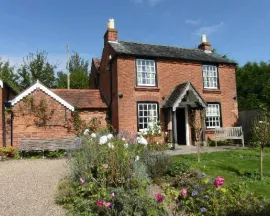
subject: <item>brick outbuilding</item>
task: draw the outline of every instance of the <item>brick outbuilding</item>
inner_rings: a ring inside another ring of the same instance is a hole
[[[99,90],[94,90],[88,89],[84,90],[74,89],[47,89],[44,85],[37,81],[36,83],[18,95],[14,98],[8,98],[4,101],[9,101],[9,103],[5,102],[6,106],[3,116],[5,116],[5,123],[3,133],[5,137],[5,141],[0,145],[19,147],[21,139],[41,139],[56,138],[58,139],[76,137],[79,133],[74,126],[74,116],[82,122],[87,122],[94,118],[100,122],[100,127],[104,127],[107,125],[106,118],[107,105],[105,103],[102,98]]]

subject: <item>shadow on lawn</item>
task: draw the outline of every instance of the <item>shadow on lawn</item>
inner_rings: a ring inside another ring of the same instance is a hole
[[[226,171],[232,172],[239,176],[243,176],[243,173],[239,172],[241,171],[232,166],[224,165],[220,165],[216,167]]]

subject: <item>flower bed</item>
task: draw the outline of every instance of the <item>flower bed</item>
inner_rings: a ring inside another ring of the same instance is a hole
[[[130,140],[126,139],[122,136],[115,137],[111,134],[102,134],[90,134],[84,137],[83,148],[79,151],[74,153],[70,160],[70,176],[59,183],[58,192],[56,199],[58,203],[63,204],[69,211],[71,215],[174,215],[264,215],[265,207],[267,203],[261,198],[259,198],[248,192],[243,185],[238,185],[226,186],[226,179],[219,177],[213,179],[197,172],[190,170],[190,164],[179,162],[172,163],[171,158],[164,154],[150,152],[147,147],[147,141],[141,136],[136,139],[138,143],[134,143],[134,139]],[[154,183],[159,185],[159,190],[153,192],[150,186]]]

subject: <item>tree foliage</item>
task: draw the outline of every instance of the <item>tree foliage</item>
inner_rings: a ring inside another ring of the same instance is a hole
[[[259,109],[261,105],[266,106],[269,110],[270,106],[270,62],[262,62],[258,63],[254,62],[248,62],[242,67],[238,67],[236,71],[237,85],[238,102],[239,106],[239,110],[246,110]]]
[[[9,61],[2,61],[0,57],[0,79],[5,82],[8,83],[10,87],[14,89],[15,91],[19,91],[19,87],[17,82],[18,78],[18,76],[14,71],[14,66],[10,66],[10,65]]]
[[[45,51],[37,51],[37,53],[30,53],[25,59],[24,57],[24,62],[20,69],[18,70],[18,74],[20,78],[20,86],[23,90],[24,89],[28,87],[37,80],[41,81],[43,84],[49,88],[51,88],[55,87],[55,80],[54,71],[56,68],[58,66],[54,64],[50,64],[48,60],[48,53]]]
[[[77,52],[74,52],[71,57],[69,64],[70,78],[70,88],[73,89],[85,89],[89,88],[89,73],[88,68],[89,66],[89,62],[84,60]],[[57,75],[57,88],[67,88],[67,76],[66,74],[62,72],[58,72]]]

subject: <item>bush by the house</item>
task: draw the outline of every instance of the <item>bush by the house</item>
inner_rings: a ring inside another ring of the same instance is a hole
[[[83,143],[83,147],[80,151],[76,152],[70,160],[71,174],[68,178],[59,184],[59,191],[56,198],[57,202],[63,204],[69,211],[72,215],[166,215],[165,208],[159,198],[154,195],[150,195],[148,187],[151,182],[148,172],[148,167],[141,158],[141,153],[146,151],[146,145],[141,144],[127,143],[125,139],[115,139],[112,134],[103,135],[93,134],[85,138]]]
[[[1,158],[4,157],[10,158],[14,158],[16,159],[20,158],[20,156],[18,150],[12,147],[13,146],[9,146],[7,147],[0,147],[0,154]]]

